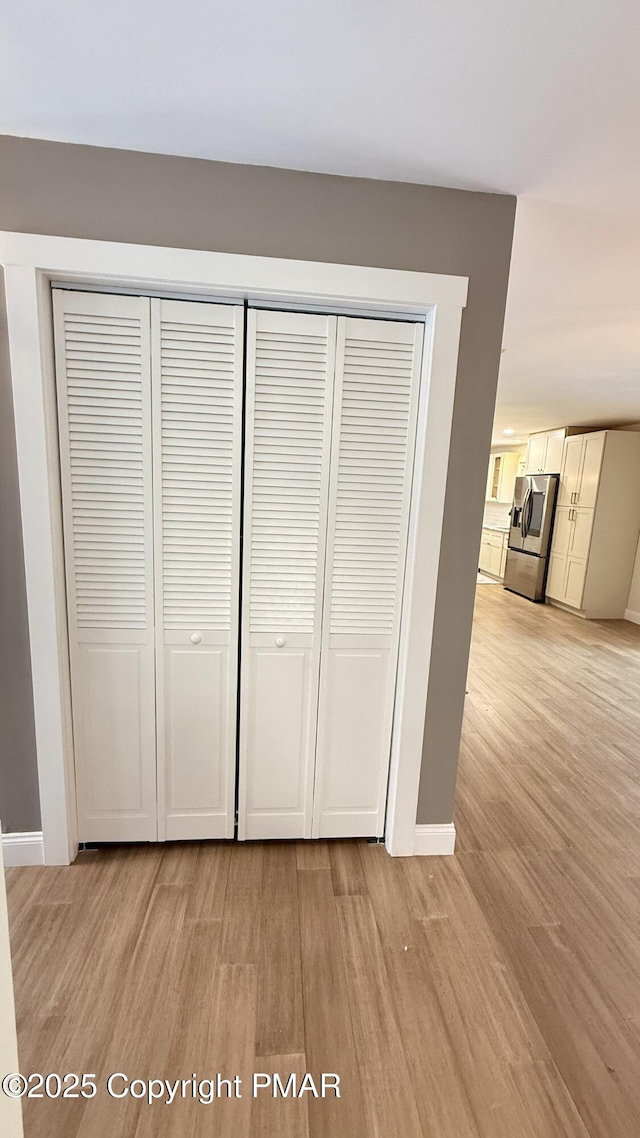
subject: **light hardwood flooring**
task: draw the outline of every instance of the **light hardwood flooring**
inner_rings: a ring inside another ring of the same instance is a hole
[[[454,858],[389,859],[382,847],[358,843],[195,844],[115,849],[83,854],[71,869],[19,868],[8,873],[22,1071],[96,1072],[100,1089],[95,1101],[29,1101],[25,1111],[27,1138],[222,1138],[639,1138],[640,1121],[640,629],[624,622],[591,623],[483,586],[479,586],[457,804],[458,852]],[[337,1072],[342,1078],[342,1098],[282,1100],[263,1098],[148,1105],[108,1099],[103,1082],[115,1070],[137,1077],[250,1076],[254,1072]]]

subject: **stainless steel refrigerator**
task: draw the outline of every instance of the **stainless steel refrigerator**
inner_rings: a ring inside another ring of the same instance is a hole
[[[513,505],[510,514],[510,526],[504,583],[504,588],[536,601],[544,601],[544,595],[555,508],[559,479],[558,475],[530,475],[516,478]]]

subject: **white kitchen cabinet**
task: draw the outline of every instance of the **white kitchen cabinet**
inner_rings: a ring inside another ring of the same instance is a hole
[[[566,507],[562,506],[557,508],[554,524],[553,552],[565,556],[571,555],[586,559],[588,556],[593,525],[594,513],[592,509],[581,507]]]
[[[602,431],[588,434],[571,436],[565,440],[558,496],[558,505],[571,506],[595,507],[598,490],[600,473],[606,436],[609,432]]]
[[[517,452],[506,452],[491,453],[489,464],[485,497],[487,501],[510,503],[512,502],[518,466],[519,456]]]
[[[640,433],[608,430],[581,435],[572,435],[565,440],[558,505],[556,511],[546,590],[547,598],[591,618],[621,618],[625,611],[640,529]]]
[[[525,462],[525,474],[551,474],[560,472],[563,454],[563,448],[566,432],[565,427],[555,430],[532,435],[528,441]]]
[[[535,474],[543,472],[544,467],[547,439],[546,434],[538,434],[530,437],[527,444],[526,465],[526,474]]]
[[[484,526],[482,532],[479,561],[480,570],[501,579],[504,575],[507,550],[508,534]]]
[[[587,569],[587,559],[570,556],[566,557],[556,554],[551,554],[546,592],[547,597],[573,608],[580,609],[583,601]]]

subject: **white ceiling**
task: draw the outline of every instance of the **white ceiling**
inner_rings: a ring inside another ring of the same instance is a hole
[[[520,194],[496,427],[513,427],[517,433],[567,423],[640,420],[640,5],[637,0],[520,0],[244,0],[222,3],[211,0],[110,0],[105,6],[70,0],[5,0],[1,13],[0,131],[5,133],[228,160]]]

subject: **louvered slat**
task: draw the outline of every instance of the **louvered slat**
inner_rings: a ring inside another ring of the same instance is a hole
[[[403,519],[406,485],[410,476],[408,443],[412,424],[412,389],[414,370],[414,345],[375,339],[376,323],[369,322],[370,336],[345,335],[338,439],[334,460],[337,464],[330,611],[330,632],[339,635],[359,634],[384,635],[392,634],[402,578],[401,574],[404,537]],[[377,327],[387,329],[389,325],[381,323]]]
[[[289,632],[313,634],[316,613],[319,541],[328,349],[326,328],[316,335],[257,328],[255,343],[255,373],[252,453],[253,457],[253,505],[251,519],[250,627],[252,633]]]
[[[75,603],[77,626],[82,629],[144,629],[146,614],[145,561],[146,554],[144,512],[142,374],[140,319],[133,316],[64,312],[63,317],[63,347],[66,364],[66,425],[68,444],[71,525],[75,574]]]
[[[165,629],[196,628],[229,635],[231,629],[232,569],[233,528],[235,419],[237,352],[235,327],[230,319],[226,325],[204,322],[212,307],[182,304],[181,310],[193,309],[192,317],[179,322],[175,304],[171,311],[175,319],[160,318],[162,537],[163,595],[163,620]],[[203,322],[196,321],[197,311],[203,312]]]

